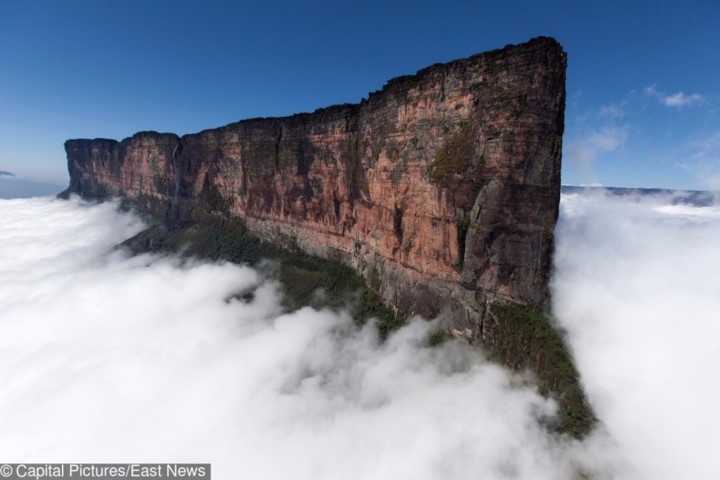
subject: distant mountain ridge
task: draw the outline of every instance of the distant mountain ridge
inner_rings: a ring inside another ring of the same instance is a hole
[[[594,191],[599,192],[604,191],[613,195],[626,197],[633,196],[651,196],[655,195],[672,196],[671,204],[687,204],[697,206],[709,206],[715,204],[720,198],[720,192],[696,190],[680,190],[653,188],[602,187],[598,186],[575,186],[563,185],[561,188],[561,194],[585,193]]]

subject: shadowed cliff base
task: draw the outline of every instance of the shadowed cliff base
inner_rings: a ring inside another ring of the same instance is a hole
[[[388,308],[355,271],[339,262],[308,255],[301,250],[282,248],[253,236],[239,219],[216,220],[212,223],[195,222],[183,224],[160,223],[123,242],[119,247],[128,249],[135,254],[150,253],[181,253],[184,257],[226,261],[253,266],[269,277],[279,281],[283,295],[283,305],[289,312],[309,305],[315,308],[347,309],[359,325],[374,318],[381,339],[385,339],[409,318],[409,313]],[[535,307],[497,303],[488,305],[488,314],[494,325],[492,332],[501,340],[490,348],[484,346],[490,359],[516,372],[529,371],[541,394],[558,401],[557,417],[544,421],[549,431],[582,439],[598,423],[588,403],[579,380],[579,376],[561,330],[547,313]],[[454,335],[448,330],[438,330],[426,340],[431,347],[453,338],[459,338],[476,344],[480,341],[461,335]],[[244,296],[251,298],[252,292],[245,292]]]
[[[71,180],[65,195],[73,193],[96,199],[119,197],[162,225],[130,242],[138,249],[176,249],[187,243],[187,253],[255,264],[261,256],[281,259],[278,276],[284,279],[288,308],[312,302],[319,288],[334,302],[342,302],[353,288],[362,300],[353,307],[379,317],[387,333],[408,315],[441,316],[448,332],[484,346],[498,361],[516,370],[531,370],[545,393],[557,398],[563,412],[557,429],[580,437],[594,422],[563,340],[546,314],[554,228],[558,215],[562,137],[564,126],[566,54],[554,39],[539,37],[529,42],[426,68],[413,75],[396,78],[355,105],[340,105],[282,118],[251,119],[185,136],[144,131],[124,140],[69,140],[65,143]]]
[[[372,318],[376,319],[381,338],[385,339],[393,331],[402,325],[407,316],[399,312],[394,312],[383,304],[378,297],[352,269],[340,263],[308,255],[298,249],[288,250],[260,240],[249,233],[241,221],[232,218],[215,225],[192,223],[169,225],[162,223],[152,227],[125,241],[119,246],[131,250],[134,254],[149,253],[179,253],[188,258],[194,257],[216,261],[221,260],[252,266],[280,283],[283,295],[283,305],[289,312],[307,306],[337,310],[347,308],[357,322],[363,323]]]

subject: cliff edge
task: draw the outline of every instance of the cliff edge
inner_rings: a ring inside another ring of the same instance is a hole
[[[559,202],[561,147],[564,124],[566,54],[555,39],[540,37],[529,42],[422,69],[414,75],[395,78],[358,104],[335,106],[289,117],[251,119],[185,136],[144,131],[124,140],[68,140],[65,144],[71,181],[65,194],[76,193],[86,198],[121,197],[168,225],[215,222],[219,219],[240,219],[247,230],[262,240],[351,266],[384,303],[397,311],[444,318],[449,331],[483,343],[507,365],[540,371],[549,360],[534,330],[520,340],[512,322],[526,314],[541,315],[547,303],[549,271]]]

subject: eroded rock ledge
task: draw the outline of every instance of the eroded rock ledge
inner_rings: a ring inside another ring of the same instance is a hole
[[[76,193],[88,198],[122,197],[167,224],[192,222],[211,223],[220,218],[241,219],[246,229],[265,241],[343,263],[355,269],[387,305],[399,311],[432,316],[443,313],[450,328],[484,344],[511,366],[541,369],[543,350],[520,346],[508,345],[507,306],[539,311],[546,305],[554,228],[559,211],[561,146],[564,123],[566,55],[556,40],[540,37],[521,44],[430,67],[409,76],[395,78],[358,104],[335,106],[289,117],[252,119],[182,137],[145,131],[123,140],[70,140],[65,143],[71,180],[67,194]]]

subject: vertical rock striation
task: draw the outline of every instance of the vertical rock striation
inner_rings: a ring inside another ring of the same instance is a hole
[[[88,198],[122,197],[165,222],[201,222],[215,218],[240,218],[257,237],[280,245],[297,247],[312,255],[337,260],[354,268],[388,305],[400,311],[432,316],[443,313],[452,328],[497,349],[505,349],[508,336],[492,305],[545,306],[548,293],[548,279],[560,191],[561,146],[564,124],[566,54],[555,40],[541,37],[521,44],[426,68],[413,75],[395,78],[356,105],[340,105],[283,118],[251,119],[185,136],[143,132],[119,142],[111,140],[70,140],[65,143],[71,180],[68,192]]]
[[[553,231],[558,212],[561,138],[563,133],[566,57],[560,45],[550,38],[538,38],[522,44],[423,69],[415,75],[395,78],[358,105],[337,106],[284,118],[252,119],[186,136],[142,132],[120,142],[109,140],[69,140],[66,144],[71,182],[68,192],[90,198],[121,197],[137,202],[140,209],[167,220],[199,220],[214,215],[239,217],[261,238],[282,243],[291,242],[309,253],[339,260],[354,267],[389,304],[401,310],[431,315],[446,307],[461,307],[460,323],[476,332],[482,331],[484,303],[497,300],[541,306],[546,300]]]

